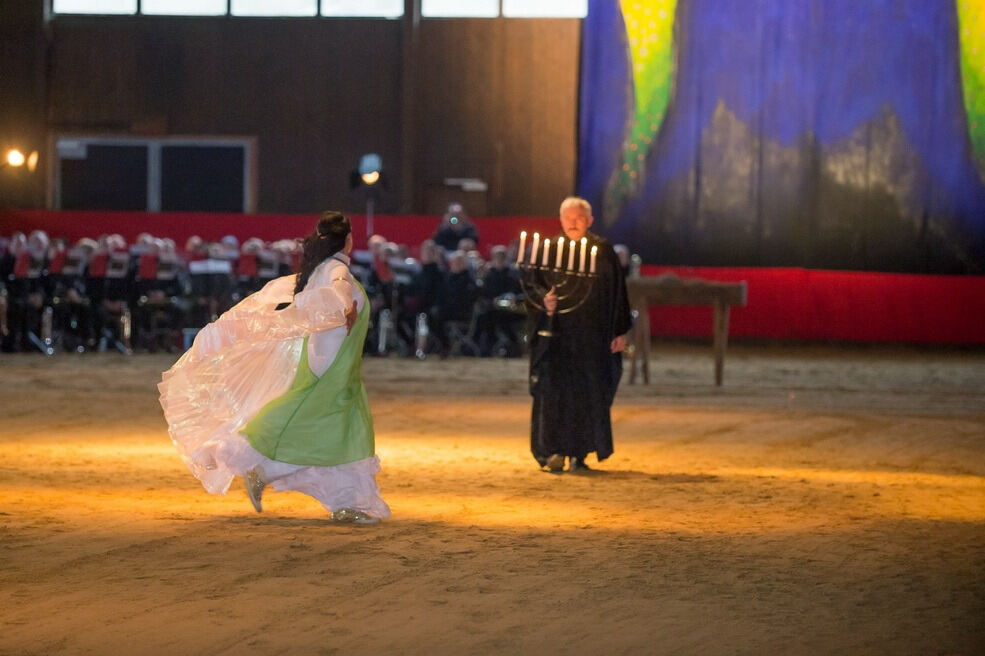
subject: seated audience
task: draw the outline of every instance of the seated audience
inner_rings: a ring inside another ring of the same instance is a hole
[[[469,219],[468,215],[460,203],[450,203],[442,217],[442,221],[432,238],[435,243],[447,253],[460,249],[459,243],[464,239],[472,239],[473,249],[479,242],[479,237],[477,229]]]
[[[518,270],[513,266],[508,258],[508,251],[505,246],[497,245],[491,251],[491,258],[480,280],[480,296],[476,339],[482,355],[505,355],[518,356],[522,352],[520,337],[524,316],[522,309],[522,292]]]
[[[435,335],[441,344],[442,354],[446,356],[452,351],[454,336],[451,331],[456,331],[458,337],[467,337],[471,340],[472,318],[477,298],[477,285],[472,273],[468,268],[466,254],[460,251],[453,251],[448,258],[448,270],[443,279],[436,309]]]
[[[277,276],[287,275],[297,267],[298,242],[290,238],[268,243],[258,238],[240,240],[231,234],[212,244],[198,236],[189,237],[179,254],[173,240],[140,233],[131,245],[119,234],[105,234],[70,245],[62,238],[51,239],[42,231],[0,236],[0,346],[5,351],[39,351],[49,328],[56,351],[121,350],[176,351],[184,345],[187,330],[201,326]],[[367,350],[425,357],[428,353],[517,356],[523,351],[522,327],[524,311],[518,273],[508,246],[495,246],[487,263],[476,249],[476,236],[460,205],[451,205],[446,218],[448,256],[436,240],[423,241],[415,259],[407,247],[375,234],[368,241],[368,250],[354,252],[352,269],[365,287],[373,313],[374,328],[367,337]]]

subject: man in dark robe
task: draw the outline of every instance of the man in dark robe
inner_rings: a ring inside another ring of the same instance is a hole
[[[529,337],[531,350],[530,371],[530,390],[533,400],[531,431],[531,448],[534,458],[551,472],[561,472],[566,457],[569,471],[588,470],[584,458],[593,451],[600,462],[613,453],[610,410],[622,373],[622,356],[631,322],[630,311],[624,277],[615,252],[608,242],[587,230],[593,221],[591,207],[585,199],[571,197],[562,202],[560,213],[563,238],[577,242],[586,237],[588,251],[597,246],[595,262],[596,278],[584,303],[572,311],[564,312],[571,302],[567,299],[559,303],[557,294],[553,289],[543,296],[543,310],[530,305]]]

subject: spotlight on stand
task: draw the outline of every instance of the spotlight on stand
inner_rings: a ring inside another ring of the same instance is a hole
[[[374,234],[373,220],[376,202],[380,194],[380,187],[385,186],[383,174],[382,161],[381,157],[375,153],[367,153],[360,158],[357,169],[352,172],[350,179],[350,184],[353,189],[362,188],[366,195],[366,233],[367,239]]]

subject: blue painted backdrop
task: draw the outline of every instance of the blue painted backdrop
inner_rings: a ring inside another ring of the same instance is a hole
[[[583,34],[578,192],[594,203],[598,230],[642,254],[645,261],[697,265],[786,265],[895,271],[983,272],[985,260],[985,185],[971,149],[962,95],[957,16],[953,3],[946,0],[716,0],[641,1],[591,0]],[[639,40],[653,11],[670,6],[673,11],[673,45],[660,54]],[[665,112],[656,119],[640,115],[637,89],[669,94]]]

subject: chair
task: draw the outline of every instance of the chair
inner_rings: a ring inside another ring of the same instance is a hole
[[[445,319],[444,328],[448,347],[447,355],[475,357],[479,356],[481,351],[474,338],[478,314],[478,306],[474,305],[469,319]]]

